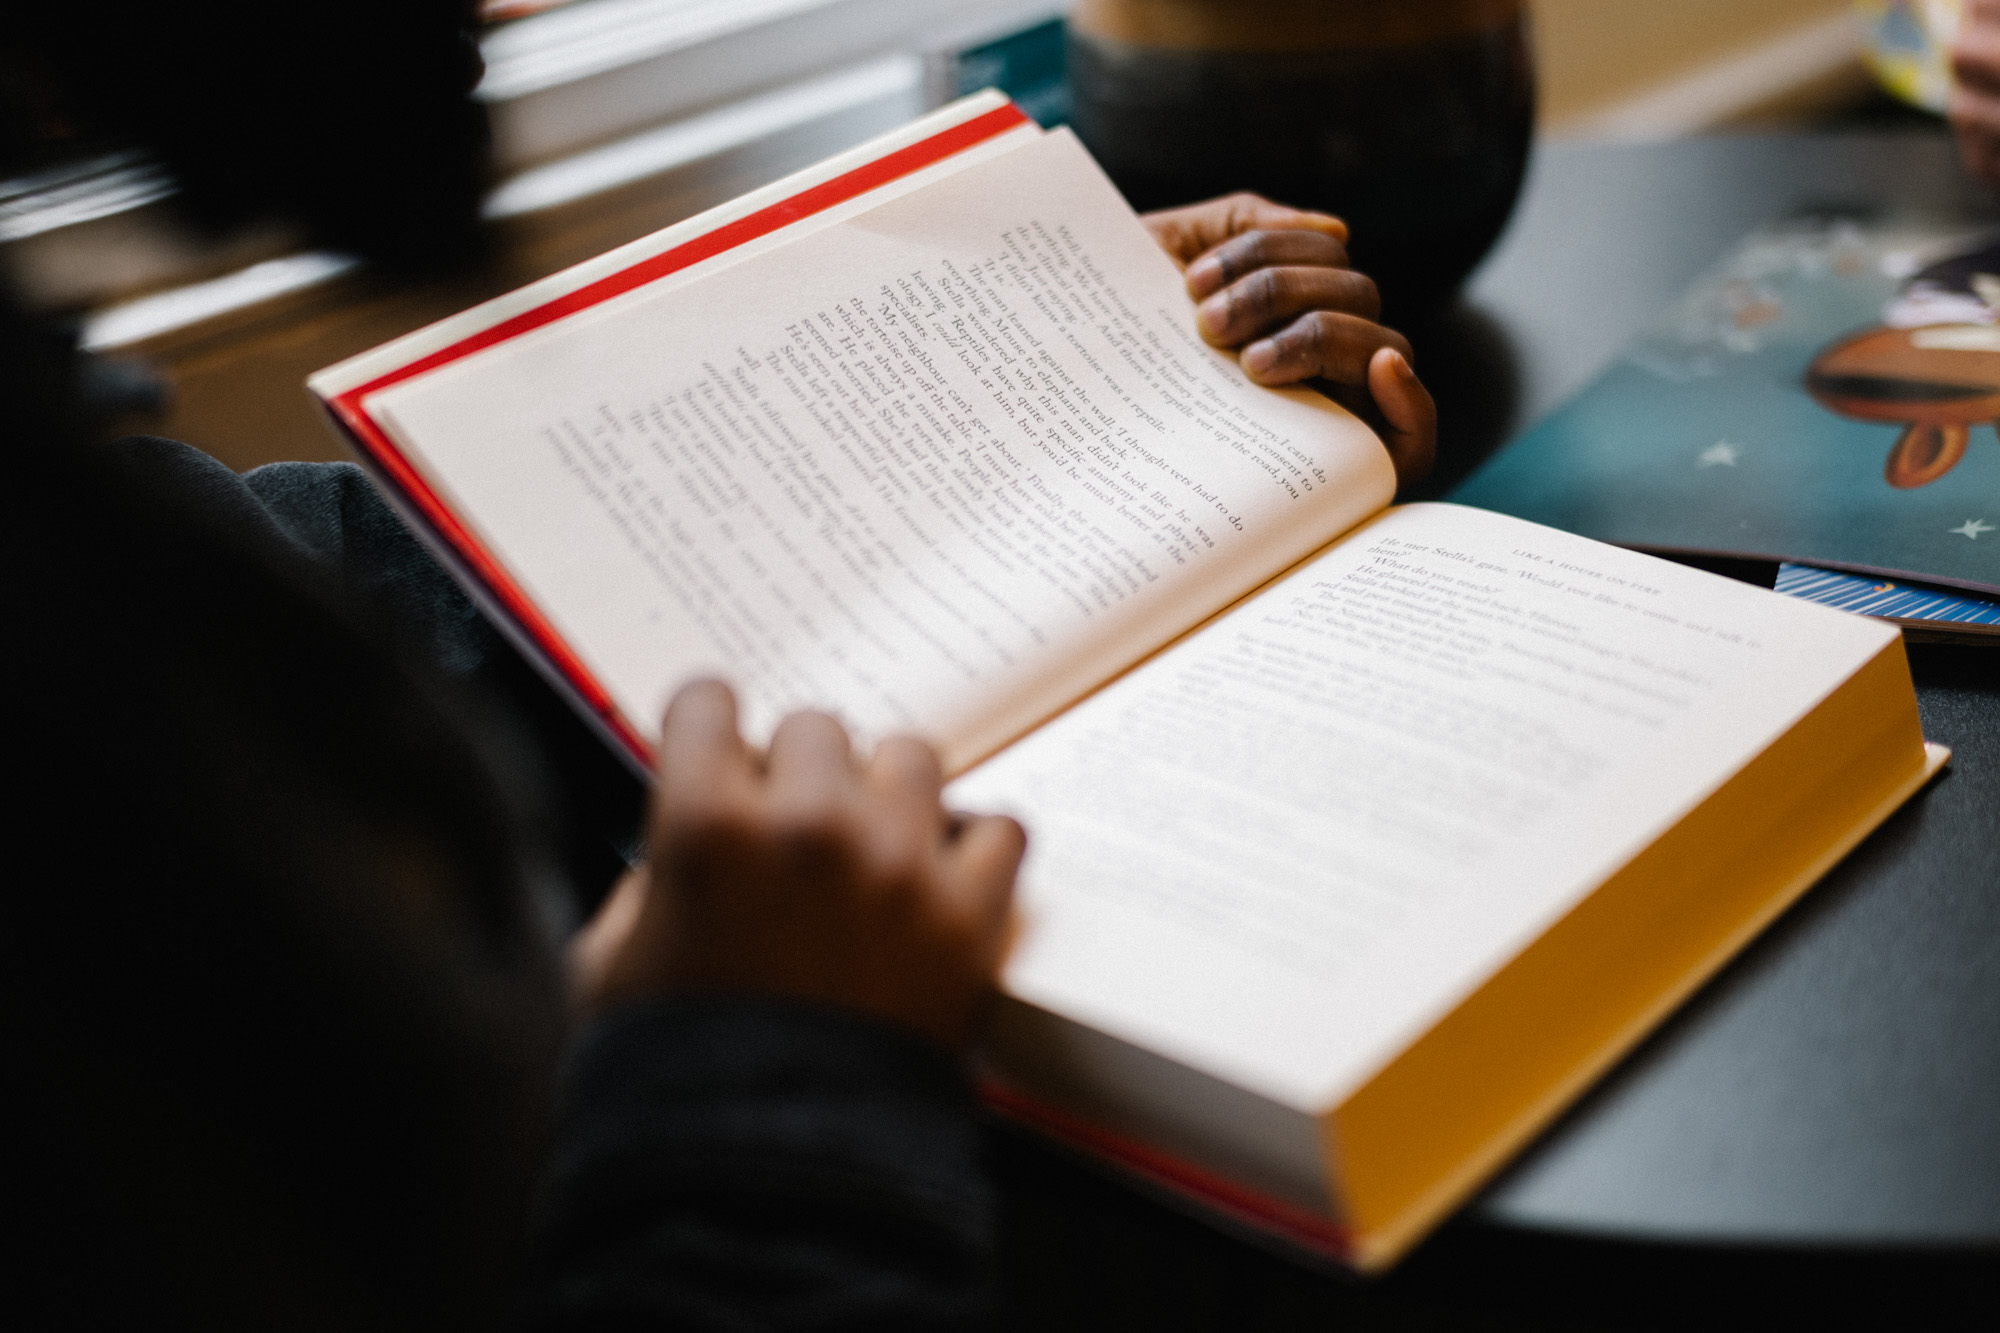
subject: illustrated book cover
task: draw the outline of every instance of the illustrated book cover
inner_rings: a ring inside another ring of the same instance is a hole
[[[1448,497],[1632,548],[1773,560],[1987,592],[2000,592],[2000,349],[2000,237],[1961,221],[1811,215],[1791,219],[1755,233],[1705,277],[1579,394],[1504,447]]]

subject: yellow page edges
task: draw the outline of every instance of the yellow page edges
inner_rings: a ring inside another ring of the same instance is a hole
[[[1905,651],[1897,639],[1647,850],[1628,864],[1331,1114],[1325,1123],[1333,1174],[1355,1237],[1354,1264],[1365,1271],[1385,1269],[1940,769],[1949,752],[1923,742]]]

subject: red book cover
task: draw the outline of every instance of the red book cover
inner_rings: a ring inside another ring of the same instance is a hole
[[[651,770],[652,746],[514,580],[413,466],[368,409],[369,396],[601,304],[854,201],[1014,132],[1034,133],[1029,117],[996,93],[963,100],[902,130],[740,200],[749,209],[728,205],[320,373],[310,383],[328,412],[405,514],[466,581],[485,595],[479,600],[597,727],[642,772]]]

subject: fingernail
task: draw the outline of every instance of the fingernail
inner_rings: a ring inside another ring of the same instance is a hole
[[[1195,261],[1186,271],[1186,281],[1190,294],[1198,300],[1208,297],[1222,286],[1222,267],[1219,260],[1211,256],[1205,256]]]
[[[1219,293],[1200,303],[1197,313],[1197,323],[1202,332],[1213,337],[1219,337],[1226,331],[1228,324],[1228,297]]]
[[[1343,219],[1327,214],[1315,212],[1305,215],[1313,220],[1313,229],[1318,230],[1334,235],[1344,243],[1349,237],[1349,228]]]
[[[1392,367],[1399,378],[1406,382],[1414,382],[1416,378],[1414,370],[1407,358],[1399,351],[1391,349]]]
[[[1252,343],[1243,350],[1240,360],[1245,371],[1253,376],[1262,376],[1274,369],[1278,360],[1278,350],[1273,339],[1264,339]]]

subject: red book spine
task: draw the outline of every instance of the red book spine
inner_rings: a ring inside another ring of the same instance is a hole
[[[370,395],[618,296],[872,191],[1028,122],[1026,116],[1010,103],[897,150],[529,310],[524,311],[332,398],[326,405],[376,470],[406,501],[514,621],[517,627],[637,762],[651,768],[651,744],[497,560],[436,494],[367,410],[365,400]]]
[[[1005,1084],[989,1079],[980,1084],[981,1099],[996,1112],[1117,1167],[1255,1235],[1275,1239],[1308,1254],[1346,1265],[1353,1253],[1350,1229],[1329,1217],[1263,1193],[1201,1167],[1121,1135],[1020,1092]]]

